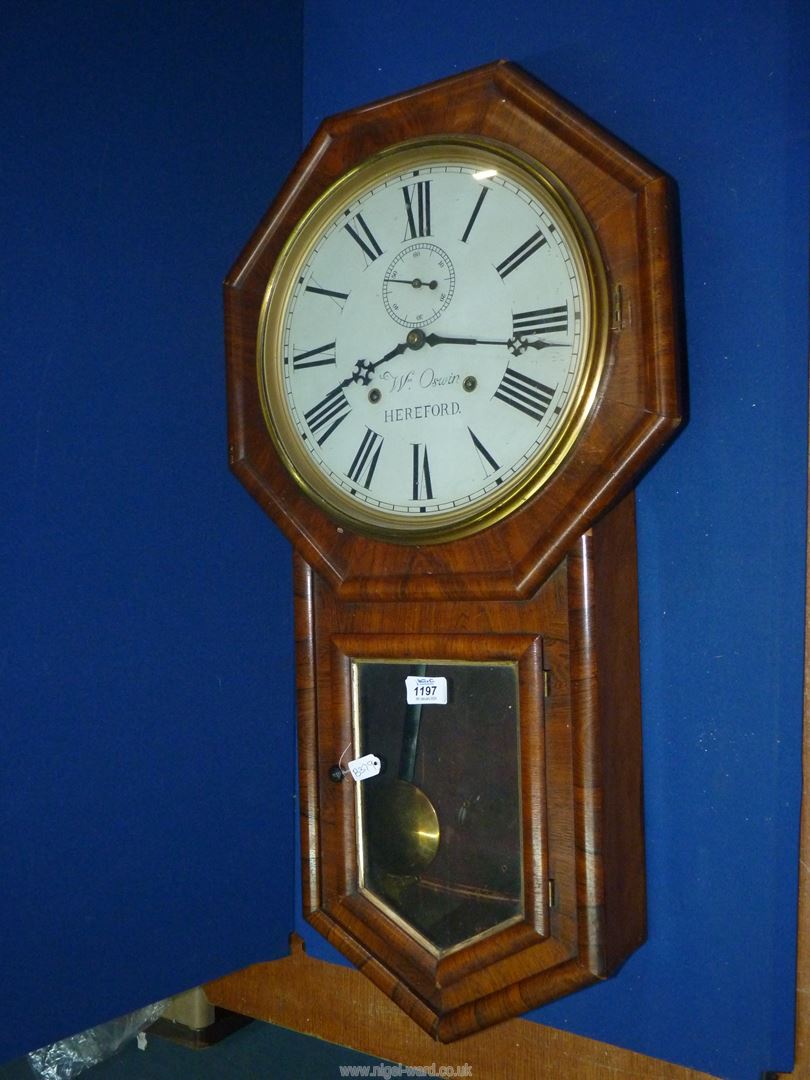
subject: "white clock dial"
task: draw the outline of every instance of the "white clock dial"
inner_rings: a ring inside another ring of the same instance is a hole
[[[268,426],[291,471],[310,494],[338,517],[357,528],[403,540],[456,535],[482,527],[536,490],[559,467],[587,417],[602,364],[602,280],[593,242],[560,188],[541,171],[491,146],[446,140],[398,146],[355,170],[326,193],[293,233],[269,282],[259,331],[259,378]]]

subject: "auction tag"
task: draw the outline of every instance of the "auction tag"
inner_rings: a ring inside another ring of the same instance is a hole
[[[348,769],[355,781],[361,781],[379,774],[381,767],[380,759],[375,754],[367,754],[348,763]]]
[[[447,704],[447,677],[411,676],[405,678],[407,704]]]

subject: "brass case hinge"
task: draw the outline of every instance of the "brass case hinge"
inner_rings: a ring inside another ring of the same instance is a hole
[[[618,283],[613,286],[613,293],[611,303],[611,320],[610,327],[612,331],[620,331],[625,328],[627,315],[625,308],[622,285]]]

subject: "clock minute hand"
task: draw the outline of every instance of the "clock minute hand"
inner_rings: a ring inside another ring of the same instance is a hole
[[[541,349],[551,347],[563,346],[567,343],[552,342],[541,339],[530,341],[519,335],[509,339],[487,339],[452,337],[432,333],[425,336],[424,341],[430,346],[445,344],[466,345],[487,345],[506,346],[517,355],[527,348]]]
[[[426,344],[433,346],[443,344],[470,345],[508,345],[507,341],[503,340],[483,339],[445,336],[431,333],[424,338]]]
[[[553,342],[542,339],[538,339],[534,341],[530,341],[518,335],[507,343],[512,350],[517,353],[523,351],[527,348],[542,349],[550,347],[570,347],[570,343],[564,342]]]

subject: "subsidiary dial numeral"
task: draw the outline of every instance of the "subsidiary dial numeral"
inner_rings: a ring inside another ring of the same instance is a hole
[[[540,422],[545,415],[552,401],[555,390],[511,367],[507,367],[505,374],[493,396]]]
[[[335,341],[309,350],[293,354],[293,369],[297,371],[308,368],[336,364]]]
[[[323,444],[350,412],[351,406],[346,398],[342,387],[336,387],[325,396],[320,402],[304,413],[306,421],[319,446]],[[323,435],[317,436],[323,429]]]
[[[412,444],[412,500],[420,501],[433,499],[433,492],[427,448],[426,444]]]
[[[495,268],[503,280],[546,244],[546,240],[539,229],[520,245]]]
[[[563,305],[513,314],[513,334],[518,335],[541,334],[568,331],[568,314],[567,305]]]
[[[430,181],[420,181],[411,185],[406,185],[402,188],[406,209],[407,222],[405,235],[403,239],[413,239],[431,235],[431,218]]]
[[[369,490],[379,460],[383,442],[383,437],[368,427],[346,476],[353,482]]]
[[[344,228],[361,249],[367,261],[367,266],[383,253],[381,248],[362,215],[358,213],[350,222],[345,224]]]

